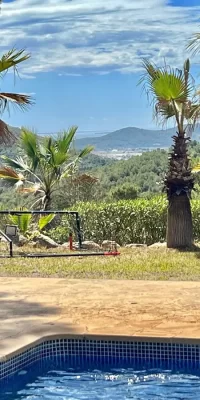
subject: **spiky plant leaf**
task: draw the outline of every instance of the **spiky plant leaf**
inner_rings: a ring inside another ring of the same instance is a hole
[[[41,217],[40,218],[38,224],[40,232],[41,231],[55,218],[55,214],[47,214],[49,215],[45,215]]]
[[[86,147],[82,150],[81,151],[78,155],[78,159],[80,159],[86,156],[91,153],[94,149],[94,147],[92,146],[88,146]]]
[[[18,215],[10,215],[9,218],[12,223],[18,226],[19,229],[21,233],[25,234],[28,230],[30,228],[30,224],[32,220],[32,215],[30,214],[20,214],[20,210]]]
[[[20,173],[18,173],[11,168],[7,167],[1,167],[0,170],[0,178],[5,180],[6,181],[7,181],[14,185],[15,184],[20,181],[24,181],[25,180],[24,176]]]
[[[4,162],[4,163],[8,165],[9,167],[17,169],[24,171],[28,171],[29,169],[29,167],[27,163],[25,162],[24,161],[22,157],[17,157],[16,160],[12,159],[7,156],[2,156],[0,157]]]
[[[14,48],[10,50],[0,58],[0,73],[1,73],[8,70],[8,69],[13,68],[16,70],[17,65],[29,59],[30,58],[30,54],[25,52],[25,49],[17,50]]]
[[[22,127],[21,139],[20,137],[21,146],[25,152],[31,162],[33,171],[35,171],[38,165],[39,161],[38,146],[37,139],[37,135],[33,132],[27,129],[23,128]]]
[[[63,153],[67,153],[69,150],[73,140],[78,128],[77,126],[73,126],[75,127],[71,127],[68,131],[64,131],[63,134],[59,135],[59,136],[55,143],[55,148],[56,146],[57,150]]]

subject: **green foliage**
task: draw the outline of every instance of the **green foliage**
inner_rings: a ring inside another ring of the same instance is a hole
[[[10,222],[18,226],[20,233],[26,234],[27,233],[30,231],[32,226],[34,226],[34,222],[35,220],[32,214],[20,214],[20,209],[18,215],[9,215],[8,219],[9,219]],[[41,231],[54,219],[55,215],[56,214],[49,214],[47,215],[41,216],[38,221],[38,227],[39,231]]]
[[[137,199],[133,201],[122,201],[115,203],[105,204],[107,203],[96,204],[82,203],[76,208],[80,212],[83,232],[86,239],[91,239],[100,242],[105,239],[110,240],[115,240],[121,245],[132,243],[145,243],[149,245],[156,242],[165,241],[166,234],[167,212],[167,202],[164,196],[162,197],[157,196],[149,200],[145,199]],[[200,238],[200,200],[192,200],[192,207],[194,234],[194,239],[199,242]]]
[[[49,214],[41,216],[38,222],[38,226],[40,231],[41,231],[49,224],[50,224],[55,217],[55,214]]]
[[[137,199],[133,201],[122,201],[115,203],[106,204],[106,203],[97,204],[81,203],[77,208],[81,215],[82,227],[85,239],[91,239],[100,242],[103,240],[115,240],[121,245],[132,243],[145,243],[149,245],[161,241],[165,241],[166,234],[167,212],[167,202],[165,197],[157,196],[149,200],[145,199]],[[195,241],[200,241],[200,200],[192,200],[193,228]]]
[[[102,198],[105,198],[105,194],[109,191],[116,187],[126,184],[133,185],[138,188],[138,195],[149,192],[152,193],[156,193],[161,192],[163,184],[162,182],[166,171],[167,165],[168,156],[167,151],[163,150],[155,150],[153,151],[145,152],[141,155],[131,157],[130,159],[126,160],[117,161],[114,165],[104,166],[93,171],[93,175],[97,176],[102,187]]]
[[[69,178],[73,173],[77,164],[81,159],[89,154],[93,148],[88,146],[82,150],[72,158],[72,152],[70,152],[70,147],[77,129],[77,127],[72,127],[67,131],[65,131],[56,139],[49,137],[41,139],[35,133],[23,128],[21,135],[21,146],[24,152],[24,157],[18,157],[15,159],[5,156],[1,156],[5,165],[7,165],[0,168],[0,177],[6,182],[12,183],[15,188],[24,193],[35,193],[39,198],[35,201],[34,206],[39,203],[43,208],[45,210],[50,208],[53,193],[57,190],[62,179]]]
[[[78,205],[77,210],[81,214],[82,227],[85,238],[94,240],[98,242],[105,240],[114,240],[121,245],[131,243],[143,243],[150,244],[165,239],[166,229],[167,203],[164,197],[156,197],[150,200],[139,199],[127,201],[122,201],[114,203],[99,203],[101,204],[87,203]]]
[[[32,219],[32,215],[30,214],[20,214],[20,210],[18,215],[10,215],[9,218],[11,222],[12,223],[18,226],[20,232],[24,234],[27,232],[30,227],[30,224]]]
[[[69,227],[65,225],[66,226],[60,225],[48,231],[48,236],[49,236],[56,242],[60,244],[64,243],[69,241]]]
[[[113,200],[127,200],[136,199],[137,197],[137,190],[135,186],[131,184],[127,183],[125,183],[120,186],[117,186],[111,190],[110,195]]]
[[[141,156],[134,156],[127,160],[116,161],[112,160],[105,160],[93,154],[88,155],[80,164],[79,173],[87,172],[87,167],[89,174],[98,178],[98,183],[94,185],[90,193],[85,186],[74,187],[71,182],[71,179],[63,179],[57,191],[52,194],[52,208],[59,209],[67,208],[75,205],[77,201],[94,201],[98,202],[103,200],[110,201],[110,192],[116,187],[120,187],[125,184],[130,185],[134,185],[138,191],[138,197],[146,198],[150,198],[156,194],[161,193],[163,187],[163,183],[168,161],[168,151],[163,150],[145,151]],[[35,201],[34,195],[29,193],[18,196],[13,196],[13,191],[9,188],[4,186],[3,179],[0,183],[0,202],[6,204],[6,208],[14,209],[16,207],[25,207],[30,208],[31,204]],[[200,162],[200,143],[196,141],[191,141],[189,154],[192,159],[193,166]],[[11,148],[12,157],[16,159],[16,150],[18,157],[22,156],[21,150],[16,146]],[[200,177],[196,173],[196,182],[200,185]],[[200,198],[199,190],[192,195]],[[2,151],[3,155],[8,149],[4,146]]]
[[[114,240],[121,245],[132,243],[145,243],[150,244],[165,239],[166,229],[166,217],[167,203],[164,197],[159,197],[159,196],[149,200],[141,199],[126,201],[121,201],[113,203],[81,203],[76,206],[76,210],[80,213],[83,236],[84,240],[93,240],[100,243],[104,240]],[[48,231],[49,236],[62,243],[68,240],[69,231],[67,228],[67,221],[65,216],[60,225],[52,230]],[[75,233],[75,227],[72,227],[72,222],[70,227]]]

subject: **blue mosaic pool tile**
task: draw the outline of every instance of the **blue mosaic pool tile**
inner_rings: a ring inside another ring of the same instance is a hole
[[[158,367],[161,362],[172,367],[174,363],[181,365],[190,366],[194,364],[200,366],[200,345],[198,344],[148,342],[136,341],[102,340],[92,339],[61,339],[49,340],[35,346],[5,361],[0,361],[0,379],[3,379],[20,371],[32,364],[44,360],[59,358],[65,358],[68,360],[76,359],[79,364],[83,361],[91,362],[95,362],[103,364],[114,363],[116,364],[120,362],[129,363],[144,361],[146,366],[148,363],[152,366]]]

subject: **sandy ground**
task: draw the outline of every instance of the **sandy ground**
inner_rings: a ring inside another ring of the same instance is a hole
[[[29,278],[0,278],[0,357],[5,355],[44,336],[56,334],[100,334],[117,335],[183,338],[200,338],[200,282],[172,282],[93,280],[80,280]]]

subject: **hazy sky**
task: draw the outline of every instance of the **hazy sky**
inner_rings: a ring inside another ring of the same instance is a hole
[[[0,17],[0,29],[1,34],[0,49],[2,53],[13,47],[25,48],[33,54],[31,60],[19,68],[21,78],[14,83],[13,76],[9,73],[1,83],[1,90],[33,93],[36,103],[26,114],[15,110],[3,118],[9,123],[16,126],[24,125],[41,132],[55,132],[76,123],[81,131],[111,131],[125,126],[154,127],[151,109],[137,84],[141,71],[141,57],[147,57],[160,65],[164,59],[173,66],[181,66],[187,54],[185,47],[188,40],[194,32],[200,31],[200,0],[63,0],[4,0]],[[193,74],[197,76],[200,69],[197,64],[200,60],[200,56],[191,60],[194,64]]]

